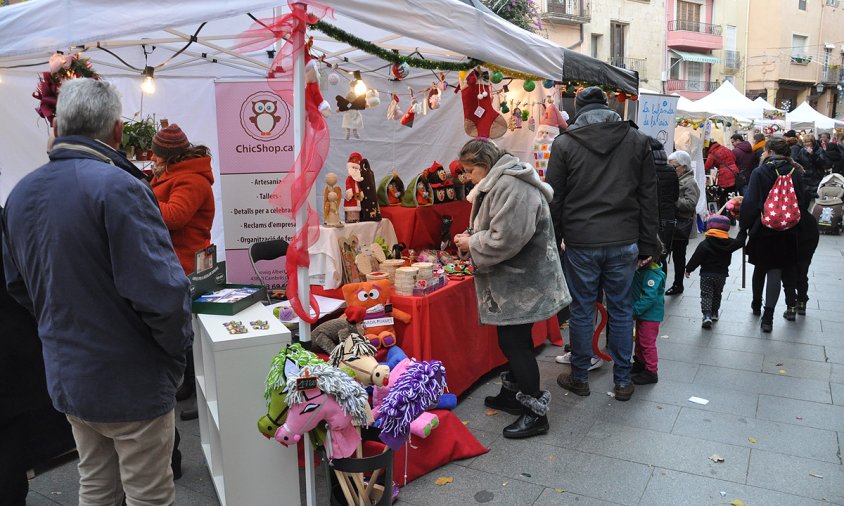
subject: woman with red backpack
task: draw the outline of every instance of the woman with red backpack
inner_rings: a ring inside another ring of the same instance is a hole
[[[802,168],[792,161],[788,144],[783,139],[769,139],[766,144],[761,165],[753,171],[742,202],[740,214],[740,228],[748,232],[749,241],[746,250],[750,263],[765,272],[766,284],[764,310],[761,321],[761,330],[766,333],[772,331],[774,310],[778,300],[782,281],[791,286],[797,275],[798,247],[798,227],[800,212],[795,208],[806,209]],[[794,291],[786,291],[787,312],[793,312],[797,302]],[[752,306],[755,314],[762,304],[761,300],[753,299]],[[773,205],[775,200],[778,204],[775,209]],[[780,214],[774,216],[773,210]]]

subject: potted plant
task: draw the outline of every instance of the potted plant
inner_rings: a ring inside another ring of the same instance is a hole
[[[148,160],[148,152],[152,146],[152,141],[157,131],[155,121],[152,116],[148,116],[139,120],[131,120],[124,123],[123,135],[121,144],[121,148],[127,153],[127,157],[139,160]]]

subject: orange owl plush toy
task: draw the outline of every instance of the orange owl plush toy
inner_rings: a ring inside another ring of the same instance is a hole
[[[353,323],[360,323],[364,330],[364,337],[376,348],[387,348],[398,344],[394,324],[396,319],[406,324],[410,322],[411,315],[395,308],[389,303],[392,283],[389,279],[368,282],[354,283],[345,284],[342,288],[343,296],[347,305],[347,317],[350,321],[355,320],[360,320],[360,307],[366,310],[361,322],[356,321]]]

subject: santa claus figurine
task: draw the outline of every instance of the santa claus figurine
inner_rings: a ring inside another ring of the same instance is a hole
[[[345,219],[346,223],[355,223],[360,221],[361,203],[364,197],[361,187],[363,181],[363,177],[361,173],[361,165],[362,157],[360,153],[352,152],[347,161],[347,169],[348,175],[346,179],[344,202]]]

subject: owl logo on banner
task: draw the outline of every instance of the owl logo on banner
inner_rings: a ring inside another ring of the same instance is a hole
[[[287,129],[290,123],[290,110],[288,104],[277,95],[269,91],[260,91],[249,96],[243,101],[240,112],[240,121],[243,129],[252,138],[262,141],[272,141],[281,136]]]

